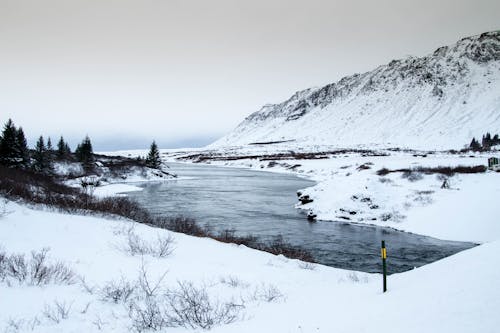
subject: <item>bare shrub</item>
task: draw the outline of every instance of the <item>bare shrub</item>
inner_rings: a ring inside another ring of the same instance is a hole
[[[178,232],[194,236],[203,237],[208,237],[208,229],[201,227],[194,219],[187,217],[179,216],[174,218],[166,219],[158,219],[152,223],[156,226],[171,230],[175,232]]]
[[[254,299],[267,302],[275,302],[283,298],[284,298],[284,296],[281,292],[276,286],[272,285],[264,285],[264,284],[261,286],[256,288],[254,292]]]
[[[12,280],[17,280],[19,284],[25,283],[29,285],[40,286],[52,283],[57,284],[64,284],[68,285],[76,282],[76,276],[73,271],[61,262],[52,263],[48,263],[47,258],[48,249],[44,248],[39,252],[31,251],[31,258],[27,259],[23,254],[16,254],[8,255],[4,252],[0,250],[0,279],[3,281],[7,280],[8,284]]]
[[[380,179],[379,177],[379,182],[384,184],[386,183],[390,184],[394,182],[391,179],[383,177],[381,177]]]
[[[423,179],[423,175],[419,172],[408,171],[404,171],[402,175],[402,178],[404,178],[411,182],[413,182],[418,181]]]
[[[100,289],[101,300],[105,301],[109,301],[115,303],[115,304],[127,302],[134,293],[137,287],[137,284],[127,281],[122,277],[118,282],[112,281],[107,282],[104,287]]]
[[[293,259],[298,259],[303,261],[310,262],[314,263],[315,261],[311,253],[306,250],[296,246],[294,246],[284,241],[282,234],[274,237],[270,243],[266,244],[261,244],[256,247],[257,249],[277,255],[282,255],[288,258]]]
[[[14,254],[9,256],[5,258],[5,274],[6,278],[12,278],[16,280],[20,283],[26,281],[29,273],[28,270],[28,265],[26,262],[24,255],[18,254]]]
[[[41,323],[37,316],[31,319],[19,319],[9,318],[3,332],[6,333],[14,333],[28,331],[34,331],[36,327],[38,327]]]
[[[237,236],[234,229],[227,229],[215,234],[210,235],[210,237],[218,241],[226,243],[230,243],[240,245],[244,245],[248,247],[255,247],[257,244],[257,238],[253,236],[248,235],[246,236]]]
[[[4,333],[16,333],[20,331],[25,325],[25,321],[22,319],[17,319],[9,318],[7,322],[7,324],[4,330]]]
[[[143,294],[147,298],[156,297],[156,296],[160,290],[162,281],[163,281],[169,271],[166,271],[159,277],[155,283],[149,280],[147,269],[143,260],[140,269],[138,281],[138,285]]]
[[[392,221],[398,223],[402,222],[406,217],[406,216],[395,210],[391,211],[393,212],[387,212],[383,213],[380,215],[380,219],[385,222],[388,221]]]
[[[180,326],[188,328],[196,328],[209,329],[216,325],[232,323],[237,319],[242,306],[237,305],[232,302],[228,303],[224,303],[217,300],[211,300],[208,294],[206,288],[199,288],[195,286],[190,282],[179,282],[177,289],[168,291],[167,298],[169,313],[167,313],[168,322],[176,326]]]
[[[245,306],[231,302],[223,302],[209,297],[206,286],[196,287],[192,282],[179,282],[176,288],[164,290],[160,285],[165,277],[166,271],[155,283],[150,280],[146,269],[143,263],[137,283],[137,295],[128,304],[130,318],[132,322],[132,329],[138,332],[151,330],[158,331],[168,327],[179,327],[209,329],[216,325],[231,323],[237,319],[240,311]]]
[[[78,279],[80,285],[83,289],[83,290],[89,294],[93,295],[96,289],[98,289],[99,288],[95,285],[92,286],[86,282],[85,278],[81,276],[79,276]]]
[[[356,272],[349,272],[347,275],[348,280],[355,283],[367,283],[368,281],[367,277],[365,275],[362,279]]]
[[[104,321],[103,321],[99,315],[97,315],[95,319],[92,323],[98,330],[102,330],[105,325],[109,323]]]
[[[138,332],[151,331],[157,331],[161,330],[166,327],[170,326],[165,315],[166,311],[163,305],[156,298],[152,297],[148,297],[139,303],[135,302],[130,304],[129,312],[129,316],[132,322],[132,329]]]
[[[383,169],[379,169],[377,172],[377,175],[382,176],[384,176],[390,173],[391,172],[395,172],[393,171],[392,171],[386,168],[381,168]]]
[[[155,257],[162,258],[169,256],[173,252],[173,248],[174,240],[173,236],[169,234],[163,235],[157,235],[157,239],[153,242],[144,240],[131,229],[127,234],[127,238],[125,246],[123,246],[123,250],[132,255],[151,255]]]
[[[245,288],[249,286],[249,284],[241,280],[237,277],[236,276],[228,275],[230,276],[222,277],[219,279],[220,283],[225,284],[233,288],[241,287]]]
[[[63,320],[68,319],[72,304],[68,304],[65,302],[54,301],[54,305],[50,306],[46,304],[43,311],[43,314],[46,318],[55,323],[59,323]]]
[[[127,241],[125,247],[124,245],[124,250],[128,253],[133,256],[136,255],[142,255],[149,254],[149,245],[135,233],[133,231],[129,231],[127,235]]]
[[[314,270],[316,269],[316,265],[314,263],[306,262],[300,262],[299,264],[299,268],[307,270]]]
[[[164,235],[162,236],[158,235],[156,242],[154,245],[154,254],[156,257],[163,258],[169,256],[173,251],[174,238],[172,235],[168,234],[169,235]]]
[[[424,167],[418,167],[410,169],[408,168],[398,169],[392,170],[385,168],[383,168],[377,171],[377,175],[382,176],[386,175],[390,173],[399,172],[419,172],[425,174],[440,174],[448,176],[452,176],[456,173],[466,174],[481,173],[486,173],[487,167],[483,165],[471,166],[464,166],[459,165],[459,166],[450,167],[450,166]]]
[[[57,262],[54,264],[49,264],[46,262],[48,249],[43,249],[39,252],[31,252],[32,257],[30,263],[30,277],[32,285],[43,285],[51,283],[60,284],[74,284],[76,281],[75,273],[61,262]]]

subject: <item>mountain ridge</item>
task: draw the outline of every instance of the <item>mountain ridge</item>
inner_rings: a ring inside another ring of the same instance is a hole
[[[231,132],[209,146],[210,148],[244,145],[257,142],[295,140],[298,145],[333,145],[342,146],[375,145],[417,148],[460,148],[471,140],[473,136],[479,137],[486,132],[500,132],[500,31],[494,31],[463,38],[454,44],[437,48],[434,52],[422,57],[411,57],[392,61],[369,72],[347,76],[336,82],[317,88],[310,88],[298,91],[282,103],[265,105],[258,111],[251,114]]]

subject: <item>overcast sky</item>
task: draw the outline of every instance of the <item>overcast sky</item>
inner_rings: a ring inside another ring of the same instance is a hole
[[[496,0],[422,0],[416,1],[394,0],[380,1],[276,0],[0,0],[0,122],[11,117],[17,125],[22,125],[31,141],[40,134],[55,136],[62,134],[74,144],[88,132],[98,150],[146,147],[154,138],[163,147],[202,146],[227,133],[248,115],[267,103],[281,102],[296,91],[312,86],[320,86],[357,72],[364,72],[393,59],[412,55],[421,56],[463,37],[500,28],[500,1]]]

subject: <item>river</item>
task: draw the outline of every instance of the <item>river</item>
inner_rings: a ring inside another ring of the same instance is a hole
[[[445,241],[423,236],[374,226],[349,224],[345,222],[318,221],[314,223],[308,222],[304,212],[293,208],[297,201],[296,190],[314,185],[314,182],[293,175],[242,169],[193,164],[169,163],[170,171],[178,175],[179,179],[163,182],[141,184],[143,190],[127,194],[154,214],[171,215],[181,215],[195,218],[202,225],[208,224],[215,232],[233,228],[237,235],[254,235],[264,242],[269,241],[273,236],[282,235],[285,241],[308,250],[319,263],[334,267],[367,272],[381,272],[380,241],[385,240],[387,245],[389,273],[402,272],[446,257],[475,245],[471,243]]]

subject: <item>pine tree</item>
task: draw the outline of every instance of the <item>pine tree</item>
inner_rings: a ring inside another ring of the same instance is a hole
[[[57,146],[56,155],[58,159],[64,159],[70,156],[71,155],[71,151],[68,145],[64,140],[62,136],[61,136],[57,144]]]
[[[500,139],[498,134],[495,134],[492,140],[492,145],[500,145]]]
[[[80,145],[78,145],[75,151],[75,154],[78,160],[84,164],[89,164],[93,159],[93,150],[91,142],[89,137],[87,135]]]
[[[156,143],[154,140],[150,147],[150,150],[147,156],[146,161],[146,166],[151,167],[149,168],[160,169],[161,167],[161,160],[159,151]]]
[[[35,149],[33,155],[34,162],[33,164],[33,168],[38,172],[49,172],[51,169],[51,165],[50,160],[49,153],[45,144],[43,136],[40,136],[36,144]]]
[[[14,166],[22,162],[22,157],[19,153],[16,142],[17,142],[17,136],[18,132],[14,124],[10,118],[5,125],[0,138],[0,164],[8,166]]]
[[[472,149],[474,151],[479,151],[481,150],[481,146],[478,141],[474,138],[473,138],[470,144],[470,149]]]
[[[64,150],[65,148],[66,153],[68,156],[71,155],[71,150],[68,144],[66,142],[65,145]]]
[[[48,137],[47,144],[47,150],[51,152],[52,150],[53,152],[53,148],[52,144],[51,139],[52,138]]]
[[[24,167],[28,167],[30,162],[30,155],[29,150],[25,136],[22,127],[19,127],[16,132],[16,150],[18,155],[20,159],[20,163],[19,164]]]

